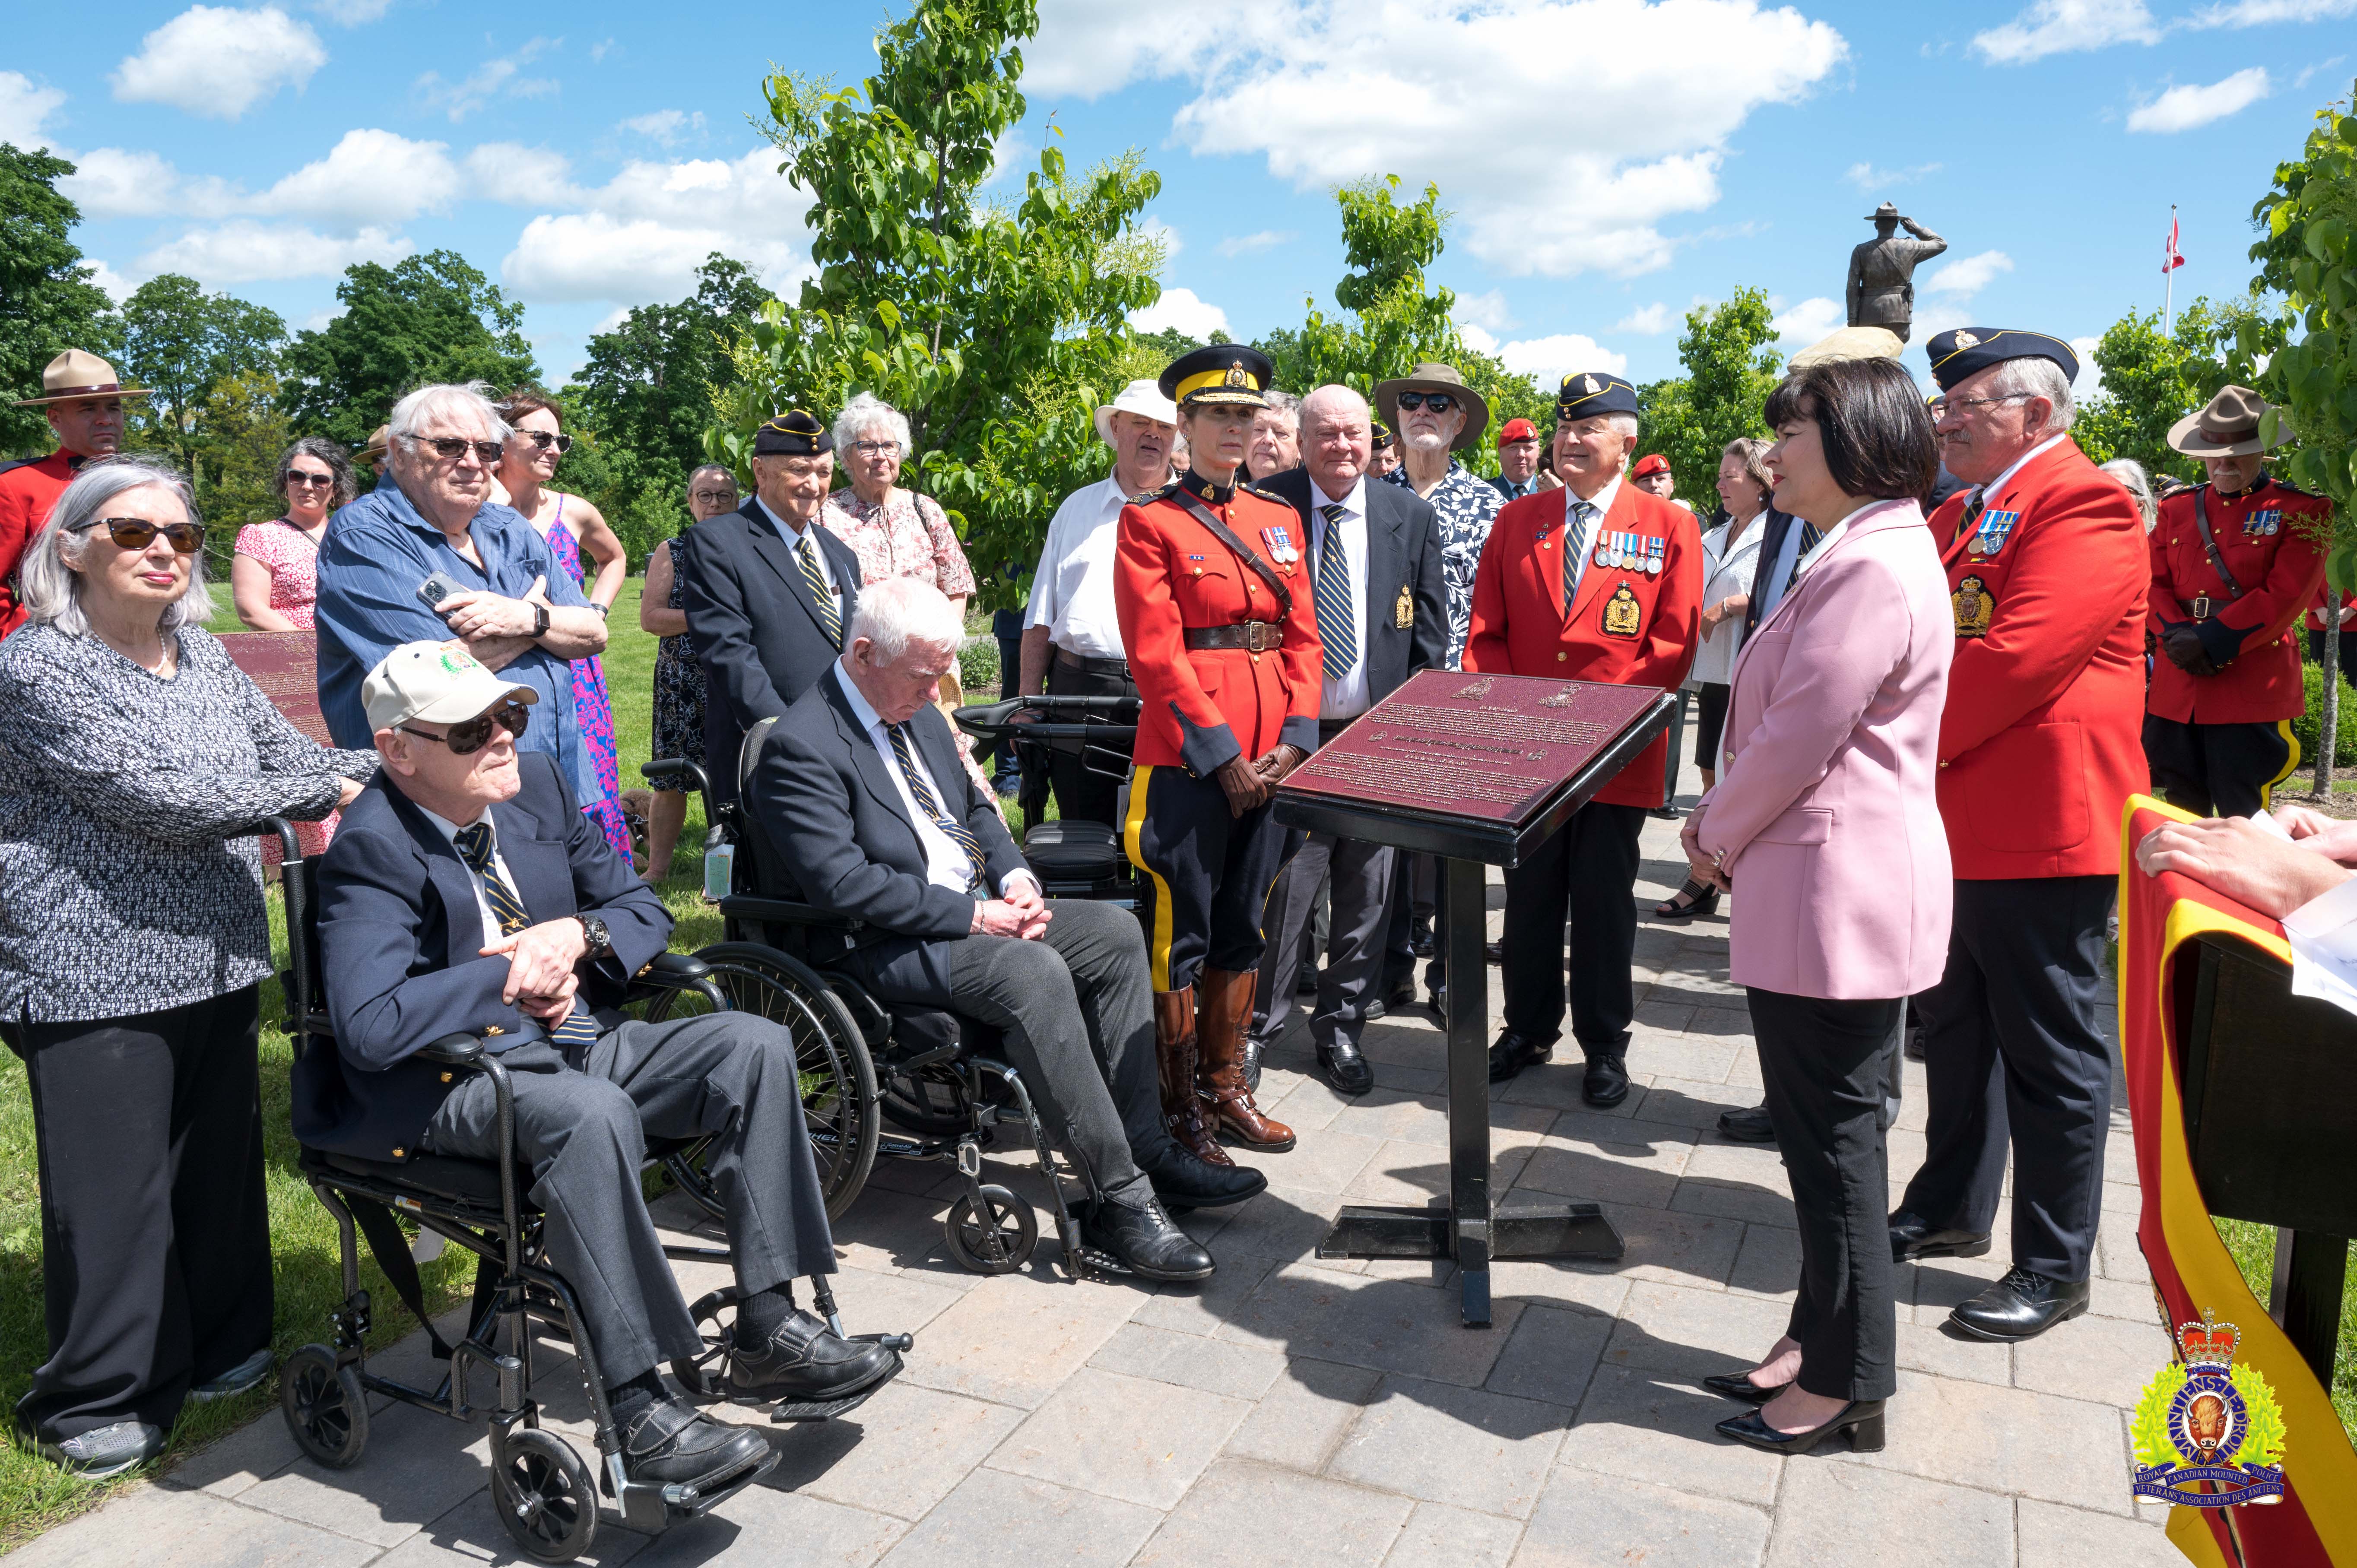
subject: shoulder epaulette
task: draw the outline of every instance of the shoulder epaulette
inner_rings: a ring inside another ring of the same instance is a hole
[[[2202,481],[2190,481],[2170,477],[2162,477],[2156,499],[2163,499],[2201,488]]]
[[[1291,503],[1271,490],[1263,489],[1256,483],[1248,482],[1236,488],[1262,499],[1266,499],[1289,508]]]
[[[2291,494],[2305,498],[2329,500],[2330,497],[2320,492],[2302,488],[2284,479],[2271,475],[2270,479],[2276,487]]]
[[[0,476],[21,467],[33,466],[45,459],[36,458],[19,459],[0,461]]]
[[[1178,481],[1174,479],[1160,487],[1141,492],[1129,498],[1128,504],[1141,505],[1168,497],[1179,488]]]

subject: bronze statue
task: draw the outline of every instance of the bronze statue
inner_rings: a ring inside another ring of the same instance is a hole
[[[1903,341],[1910,337],[1914,293],[1910,276],[1918,265],[1945,252],[1948,242],[1912,220],[1900,216],[1893,203],[1885,201],[1868,220],[1876,225],[1877,238],[1854,248],[1846,289],[1848,326],[1885,327]],[[1902,225],[1912,239],[1899,239],[1896,232]]]

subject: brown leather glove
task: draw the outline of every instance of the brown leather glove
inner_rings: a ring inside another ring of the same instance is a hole
[[[2216,669],[2191,623],[2172,623],[2166,627],[2160,637],[2161,651],[2178,667],[2197,677],[2207,677],[2216,674]]]
[[[1253,766],[1259,776],[1272,789],[1305,761],[1307,754],[1298,746],[1288,743],[1280,743],[1255,761]]]
[[[1215,776],[1226,795],[1232,817],[1239,818],[1264,803],[1268,799],[1269,786],[1255,767],[1239,755],[1220,767]]]

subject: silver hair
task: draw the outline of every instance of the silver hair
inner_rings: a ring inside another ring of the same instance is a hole
[[[491,390],[487,382],[477,381],[461,384],[432,384],[407,394],[396,403],[388,419],[388,443],[404,438],[414,440],[429,423],[455,424],[462,430],[471,424],[479,439],[507,441],[514,431],[500,416],[488,394]]]
[[[854,395],[839,413],[831,431],[835,452],[840,456],[872,425],[882,424],[900,448],[901,456],[905,461],[912,453],[911,429],[906,414],[866,391]]]
[[[1622,412],[1616,412],[1606,416],[1612,429],[1632,442],[1640,438],[1641,428],[1640,420],[1637,414]]]
[[[1314,414],[1321,423],[1327,416],[1329,407],[1337,407],[1345,415],[1353,414],[1362,422],[1372,422],[1372,411],[1365,398],[1349,386],[1338,382],[1318,386],[1301,399],[1297,406],[1297,429],[1305,433]]]
[[[887,665],[897,663],[912,644],[927,649],[956,650],[963,644],[965,629],[955,609],[938,589],[914,577],[893,578],[862,590],[845,639],[845,647],[862,639],[871,643],[876,660]]]
[[[2152,533],[2157,522],[2157,507],[2148,475],[2141,464],[2131,458],[2117,458],[2101,465],[2102,470],[2116,478],[2136,504],[2147,533]]]
[[[1997,366],[1985,395],[2037,397],[2047,400],[2053,410],[2043,428],[2036,434],[2042,437],[2067,432],[2072,426],[2075,410],[2071,383],[2057,362],[2044,358],[2025,356],[2004,360]]]
[[[1298,431],[1303,399],[1289,392],[1271,387],[1263,393],[1267,410],[1286,416]]]
[[[733,487],[737,484],[735,472],[728,465],[721,463],[707,463],[697,467],[687,475],[684,486],[685,490],[692,494],[700,478],[706,473],[717,473],[729,478]]]
[[[36,534],[19,566],[19,591],[27,624],[51,624],[69,636],[87,636],[91,629],[80,604],[84,575],[80,569],[96,522],[110,501],[127,491],[152,486],[167,489],[179,500],[191,522],[202,525],[190,486],[182,473],[145,457],[115,456],[87,464],[56,500],[47,524]],[[188,557],[191,576],[186,592],[161,611],[159,632],[167,638],[185,626],[204,624],[212,618],[213,605],[206,581],[202,549]]]

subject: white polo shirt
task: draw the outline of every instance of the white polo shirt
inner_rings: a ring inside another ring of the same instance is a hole
[[[1114,566],[1119,517],[1129,498],[1112,476],[1066,497],[1051,519],[1027,608],[1025,628],[1046,627],[1054,647],[1083,658],[1123,659],[1126,657],[1114,606]]]

